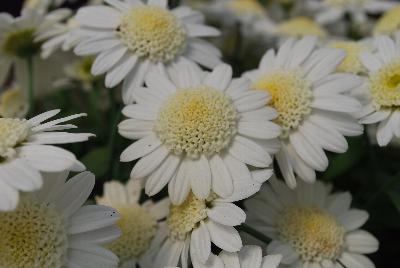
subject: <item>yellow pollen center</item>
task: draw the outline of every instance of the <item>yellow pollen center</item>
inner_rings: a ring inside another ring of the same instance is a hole
[[[303,261],[319,262],[325,259],[334,260],[339,257],[343,246],[345,230],[337,221],[334,217],[321,209],[315,207],[293,206],[285,209],[282,213],[277,223],[277,228],[280,239],[291,245]]]
[[[392,34],[400,30],[400,5],[394,7],[385,13],[377,22],[374,27],[373,32],[375,35]]]
[[[311,85],[306,79],[302,78],[299,72],[278,70],[264,76],[258,81],[253,84],[253,88],[266,91],[271,95],[272,99],[269,105],[273,106],[278,112],[278,117],[276,121],[282,128],[281,138],[287,138],[290,132],[298,128],[298,127],[306,116],[311,113],[312,109],[310,106],[312,99]]]
[[[395,109],[399,108],[400,104],[400,60],[396,60],[383,67],[376,73],[370,76],[370,90],[373,102],[376,109],[380,109],[384,108]]]
[[[189,234],[195,229],[199,226],[200,222],[207,218],[207,206],[206,201],[197,199],[191,192],[185,202],[180,205],[171,205],[170,209],[170,213],[167,221],[169,232],[169,237],[174,240],[184,241]]]
[[[220,152],[229,144],[232,138],[236,134],[237,118],[237,112],[231,100],[220,91],[204,86],[193,89],[185,89],[179,90],[173,95],[169,97],[160,109],[155,126],[155,131],[160,139],[170,151],[176,154],[186,153],[189,157],[196,158],[201,154],[209,156]]]
[[[186,42],[186,31],[182,23],[172,14],[163,8],[151,6],[144,6],[142,7],[136,7],[122,16],[120,25],[116,31],[119,38],[128,48],[132,53],[140,57],[148,59],[153,62],[161,62],[165,63],[174,59],[177,55],[181,53],[185,46]]]
[[[40,50],[41,44],[34,42],[35,29],[20,29],[10,32],[6,33],[2,41],[1,47],[1,51],[5,54],[22,58],[30,57],[36,54]]]
[[[24,141],[25,141],[29,134],[29,127],[25,120],[18,119],[4,118],[0,118],[0,162],[8,158],[12,158],[16,153],[15,148]]]
[[[306,17],[298,17],[281,23],[278,27],[278,32],[283,35],[293,37],[313,36],[324,37],[327,35],[325,30],[318,24],[312,20]]]
[[[157,230],[157,221],[146,209],[136,204],[129,204],[125,205],[120,205],[114,206],[120,214],[121,217],[117,224],[122,233],[121,237],[117,240],[109,244],[107,247],[117,255],[122,263],[133,259],[137,259],[149,249]]]
[[[37,202],[35,199],[25,196],[20,199],[19,204],[16,210],[11,212],[0,212],[0,266],[10,268],[60,268],[65,267],[65,261],[67,250],[67,233],[61,217],[54,208],[46,204]]]
[[[248,15],[256,17],[260,17],[264,15],[265,13],[264,7],[256,0],[235,0],[227,2],[227,6],[233,10],[234,11],[241,15]]]
[[[361,73],[365,71],[365,69],[359,59],[359,55],[363,52],[367,51],[368,49],[367,47],[357,42],[351,41],[338,41],[330,44],[330,47],[343,50],[346,52],[346,56],[342,63],[338,66],[337,71],[342,72],[347,72],[357,74]]]

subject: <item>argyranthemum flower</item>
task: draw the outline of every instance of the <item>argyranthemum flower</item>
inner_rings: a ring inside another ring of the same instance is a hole
[[[18,191],[28,192],[37,190],[42,187],[42,176],[40,172],[58,172],[69,169],[80,170],[84,169],[83,165],[79,163],[73,154],[63,149],[49,144],[65,144],[86,141],[93,134],[79,133],[72,133],[61,131],[77,127],[70,124],[62,125],[61,123],[80,117],[85,116],[85,114],[78,114],[47,122],[43,122],[59,113],[61,110],[53,110],[39,115],[28,120],[24,119],[0,118],[0,211],[6,211],[15,209],[18,203]]]
[[[154,204],[150,199],[141,205],[139,202],[141,191],[141,186],[139,181],[134,181],[130,180],[126,186],[117,181],[112,181],[104,184],[104,196],[96,198],[97,203],[115,208],[120,213],[120,218],[116,225],[121,229],[122,233],[121,237],[117,240],[107,244],[107,248],[116,254],[120,259],[119,267],[124,268],[130,268],[134,267],[138,264],[143,268],[151,267],[154,260],[154,254],[158,251],[160,242],[157,234],[161,220],[167,217],[169,209],[169,199],[164,199]]]
[[[40,51],[40,43],[35,43],[35,35],[39,33],[39,31],[46,29],[55,23],[62,20],[69,15],[70,11],[66,9],[62,9],[56,10],[45,15],[41,12],[37,10],[25,9],[20,17],[13,18],[8,13],[0,13],[0,84],[3,83],[9,73],[10,68],[20,59],[25,59],[33,57]]]
[[[311,9],[319,11],[317,12],[316,19],[319,23],[326,24],[338,21],[344,18],[345,14],[350,14],[351,18],[358,23],[364,23],[367,19],[367,13],[375,13],[375,14],[386,11],[390,9],[395,5],[395,1],[375,0],[312,0],[308,0],[307,4]]]
[[[376,35],[389,35],[397,33],[400,31],[400,5],[397,5],[391,9],[386,12],[376,23],[373,30],[373,34]]]
[[[234,190],[233,178],[240,167],[250,174],[247,165],[262,168],[268,167],[272,161],[268,151],[276,150],[277,142],[276,138],[280,133],[280,127],[269,121],[277,116],[276,111],[266,106],[270,96],[263,91],[248,91],[250,83],[247,79],[232,79],[232,68],[224,64],[218,66],[210,73],[203,72],[194,63],[186,62],[178,65],[175,71],[171,73],[172,80],[157,72],[150,72],[145,79],[147,87],[136,90],[135,98],[137,103],[125,107],[122,112],[129,118],[119,125],[119,131],[122,136],[132,139],[140,139],[125,150],[121,156],[121,161],[127,162],[139,159],[132,171],[131,178],[144,180],[146,193],[151,196],[157,193],[169,183],[169,196],[174,204],[182,204],[191,190],[198,199],[206,199],[212,191],[222,197],[229,197]]]
[[[328,165],[328,159],[323,149],[339,153],[346,152],[348,145],[344,136],[351,136],[360,135],[364,128],[350,115],[362,109],[360,103],[355,99],[345,94],[362,85],[362,79],[355,75],[343,73],[337,73],[336,70],[345,57],[345,51],[325,48],[319,49],[314,48],[318,39],[314,37],[307,37],[297,41],[291,39],[287,40],[276,53],[272,48],[261,59],[259,69],[248,72],[243,75],[252,80],[254,89],[263,90],[270,94],[272,99],[271,106],[275,108],[279,115],[275,122],[281,126],[282,132],[280,138],[282,147],[276,156],[277,161],[284,177],[290,187],[296,187],[295,172],[304,180],[311,182],[315,181],[315,170],[324,171]]]
[[[366,43],[368,42],[358,41],[337,40],[329,42],[328,47],[337,49],[341,49],[345,51],[346,55],[342,63],[338,66],[337,71],[340,72],[358,74],[363,74],[366,72],[366,68],[362,64],[359,58],[361,54],[370,50],[370,46]]]
[[[223,251],[218,255],[222,260],[226,268],[276,268],[279,266],[282,256],[280,255],[272,255],[262,256],[262,251],[261,247],[257,246],[248,245],[243,247],[238,253],[231,253]]]
[[[318,268],[327,267],[346,267],[350,268],[357,267],[374,267],[373,263],[363,255],[375,252],[378,248],[378,241],[370,233],[359,229],[368,219],[368,215],[366,211],[350,208],[351,202],[351,194],[347,192],[332,194],[330,186],[318,181],[314,184],[308,184],[301,181],[295,190],[288,189],[282,182],[272,178],[269,185],[265,185],[255,197],[245,202],[245,206],[248,210],[249,218],[255,219],[250,224],[274,240],[267,247],[268,254],[279,254],[283,255],[282,263],[290,267],[314,267]]]
[[[204,19],[202,14],[187,7],[178,7],[169,11],[166,0],[149,0],[146,5],[139,0],[105,0],[110,6],[94,6],[81,8],[77,13],[76,18],[82,28],[97,33],[96,37],[88,38],[83,41],[75,48],[75,52],[79,55],[98,54],[91,71],[95,75],[107,73],[105,81],[106,87],[114,87],[123,80],[123,98],[126,104],[133,102],[133,91],[138,87],[142,86],[145,75],[152,70],[157,70],[163,72],[173,67],[173,63],[186,58],[194,61],[209,68],[215,67],[220,61],[221,54],[217,48],[199,38],[219,35],[219,31],[214,28],[204,25]]]
[[[0,117],[11,118],[24,118],[28,111],[28,102],[26,97],[23,92],[18,85],[14,85],[8,89],[6,89],[4,93],[0,95]]]
[[[81,207],[89,196],[95,184],[95,178],[93,174],[86,172],[77,175],[66,182],[67,172],[53,174],[43,174],[44,184],[42,190],[35,192],[23,194],[17,208],[13,211],[7,212],[0,212],[0,262],[3,267],[35,267],[46,268],[77,267],[117,267],[118,259],[111,251],[105,249],[101,245],[112,241],[119,237],[120,231],[114,224],[119,218],[118,213],[112,208],[94,205]],[[26,170],[21,176],[13,179],[28,179],[30,170]]]
[[[247,198],[257,192],[258,192],[263,182],[270,178],[272,174],[272,170],[263,170],[253,171],[250,175],[245,167],[238,167],[237,171],[234,176],[236,186],[234,193],[227,199],[221,198],[213,192],[206,200],[201,200],[195,197],[194,193],[189,193],[187,199],[180,205],[171,205],[167,219],[166,226],[160,230],[164,233],[164,241],[155,261],[153,268],[163,268],[166,266],[176,266],[180,262],[182,267],[187,267],[187,263],[190,255],[194,267],[215,267],[211,264],[219,260],[211,253],[211,245],[212,243],[219,248],[231,253],[239,251],[242,247],[242,242],[238,232],[234,227],[241,224],[245,221],[246,215],[242,209],[232,203]],[[189,172],[186,176],[190,176]]]
[[[394,136],[400,137],[400,113],[398,109],[400,104],[400,40],[394,41],[390,38],[386,36],[380,36],[375,39],[375,44],[374,51],[361,54],[360,59],[363,64],[368,70],[368,82],[365,93],[368,99],[368,104],[362,109],[360,122],[364,124],[372,124],[379,123],[377,134],[377,141],[380,146],[386,146],[392,140]]]

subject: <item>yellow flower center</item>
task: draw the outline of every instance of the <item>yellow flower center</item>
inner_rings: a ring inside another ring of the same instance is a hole
[[[374,27],[373,33],[375,35],[392,34],[400,30],[400,5],[394,7],[385,13],[377,22]]]
[[[174,59],[177,55],[181,53],[185,46],[186,42],[186,31],[182,23],[172,14],[163,8],[151,6],[144,6],[142,7],[136,7],[122,16],[120,25],[117,30],[117,34],[121,40],[128,48],[131,52],[140,57],[148,59],[153,62],[168,62]]]
[[[272,99],[270,103],[279,113],[276,123],[280,125],[282,129],[281,138],[287,138],[290,132],[298,128],[298,127],[306,116],[311,113],[312,109],[310,106],[312,99],[312,95],[311,86],[309,82],[301,76],[299,72],[295,71],[291,71],[277,70],[264,76],[258,81],[253,84],[253,88],[266,91],[271,95]]]
[[[372,97],[374,106],[378,109],[385,108],[399,108],[400,104],[400,60],[394,60],[393,62],[383,67],[376,73],[370,76],[370,90]]]
[[[0,267],[21,268],[25,267],[34,268],[58,268],[65,267],[65,260],[68,242],[66,229],[64,225],[63,220],[56,210],[47,204],[39,202],[32,198],[25,196],[20,199],[19,204],[16,210],[11,212],[0,212]]]
[[[120,214],[121,218],[117,223],[118,227],[121,229],[122,233],[121,237],[117,240],[109,244],[108,248],[116,254],[120,258],[121,263],[127,261],[134,259],[137,259],[149,249],[157,230],[157,220],[144,208],[136,204],[129,204],[125,205],[118,205],[114,206]]]
[[[32,56],[39,52],[41,44],[34,42],[35,29],[27,28],[29,29],[20,29],[10,32],[6,33],[3,39],[1,46],[1,51],[5,54],[22,58],[27,58]]]
[[[319,262],[325,259],[335,260],[340,255],[344,241],[344,236],[345,230],[337,221],[334,217],[321,209],[315,207],[293,206],[285,209],[282,213],[277,223],[277,228],[280,239],[291,245],[303,261]]]
[[[262,17],[265,13],[264,7],[256,0],[234,0],[226,3],[228,7],[229,8],[241,15],[248,15],[256,17]]]
[[[166,145],[168,149],[176,154],[186,153],[189,157],[196,158],[201,154],[210,155],[218,153],[226,147],[236,133],[237,119],[237,112],[231,100],[223,93],[215,89],[204,86],[194,89],[187,89],[179,90],[166,101],[161,108],[155,126],[155,131],[162,142]]]
[[[197,199],[191,192],[185,202],[180,205],[171,205],[170,209],[170,213],[167,221],[169,232],[169,237],[174,240],[184,241],[189,234],[195,229],[199,226],[200,222],[207,218],[207,205],[206,201]]]
[[[338,66],[337,71],[342,72],[347,72],[357,74],[361,73],[365,71],[365,69],[359,59],[359,55],[363,52],[367,51],[368,49],[366,46],[358,42],[350,41],[337,41],[332,43],[331,42],[330,47],[343,50],[346,52],[346,56],[342,63]]]
[[[327,35],[325,30],[318,24],[312,20],[306,17],[299,17],[288,20],[282,23],[278,26],[278,32],[283,35],[292,37],[315,36],[324,37]]]
[[[13,157],[16,154],[15,149],[19,144],[26,140],[29,134],[29,127],[25,120],[18,119],[4,118],[0,118],[0,162],[5,159]]]
[[[13,87],[15,88],[8,89],[3,93],[0,99],[0,116],[10,118],[20,118],[25,116],[27,112],[28,108],[28,104],[26,98],[23,93],[22,90],[21,91],[19,87]]]

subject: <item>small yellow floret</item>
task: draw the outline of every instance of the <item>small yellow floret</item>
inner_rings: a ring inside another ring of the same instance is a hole
[[[288,20],[282,23],[278,26],[278,33],[285,36],[293,37],[316,36],[320,37],[324,37],[327,35],[325,30],[318,24],[314,21],[306,17],[298,17],[290,20]]]
[[[290,244],[299,255],[302,261],[319,262],[325,259],[335,260],[340,254],[343,246],[345,230],[333,216],[319,208],[315,207],[293,206],[285,209],[280,216],[277,225],[277,227],[280,239]]]
[[[389,35],[394,33],[398,31],[400,31],[400,5],[399,5],[395,7],[394,7],[385,13],[378,21],[375,25],[374,29],[373,30],[374,35],[385,35],[385,34]]]
[[[153,62],[161,62],[165,63],[173,60],[176,56],[182,52],[186,44],[186,31],[182,23],[171,13],[163,8],[151,6],[143,6],[141,7],[136,7],[122,16],[120,25],[117,30],[117,34],[121,40],[128,48],[131,52],[139,57],[148,59]]]
[[[17,209],[14,211],[0,213],[0,267],[9,268],[61,268],[66,266],[65,261],[68,243],[66,228],[61,217],[54,208],[49,205],[44,203],[40,203],[34,199],[23,195],[20,200]]]
[[[253,88],[266,91],[273,97],[269,105],[273,106],[278,112],[278,117],[275,121],[282,127],[282,132],[281,136],[284,138],[288,137],[290,132],[298,127],[306,116],[311,113],[312,109],[310,106],[312,99],[311,84],[297,72],[293,71],[288,71],[278,70],[264,76],[253,84]]]

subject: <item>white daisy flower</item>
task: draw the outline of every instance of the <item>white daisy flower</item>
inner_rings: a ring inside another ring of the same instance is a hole
[[[159,236],[157,236],[158,229],[161,221],[167,217],[169,208],[169,201],[167,198],[155,203],[149,200],[142,204],[138,203],[141,193],[141,187],[140,182],[130,180],[126,186],[117,181],[112,181],[104,184],[104,196],[96,198],[97,203],[115,208],[120,213],[120,218],[116,225],[122,230],[122,237],[106,246],[119,257],[120,262],[119,267],[124,268],[130,268],[134,267],[138,264],[143,268],[150,268],[154,260],[154,255],[158,250],[161,242]]]
[[[250,82],[246,79],[232,79],[232,68],[224,64],[219,65],[210,73],[205,73],[192,62],[178,64],[176,70],[171,73],[172,80],[157,72],[150,72],[145,79],[147,86],[136,91],[135,97],[137,103],[125,107],[121,113],[130,118],[119,124],[119,132],[124,137],[139,140],[127,148],[121,155],[121,161],[127,162],[139,159],[132,171],[131,178],[142,179],[145,183],[146,195],[155,195],[169,183],[169,196],[174,204],[180,204],[185,200],[191,189],[197,198],[203,200],[208,197],[211,191],[222,197],[229,197],[234,190],[233,178],[240,168],[244,177],[251,177],[247,164],[254,167],[267,168],[273,160],[268,152],[276,151],[279,144],[275,138],[280,134],[280,128],[269,120],[276,118],[276,111],[266,106],[270,96],[263,91],[249,91]]]
[[[238,232],[234,227],[240,225],[245,221],[246,215],[242,209],[232,203],[241,200],[245,199],[259,191],[261,185],[272,176],[272,170],[263,170],[253,171],[250,178],[246,178],[246,170],[242,167],[235,175],[234,179],[236,187],[234,193],[228,198],[221,198],[213,192],[206,200],[201,200],[195,197],[194,193],[190,193],[184,203],[180,205],[171,205],[166,225],[161,230],[164,234],[164,241],[155,261],[153,268],[163,268],[166,266],[176,266],[180,262],[182,267],[187,268],[189,256],[195,268],[200,267],[215,267],[211,264],[216,262],[221,263],[215,255],[211,254],[211,245],[212,243],[217,247],[230,253],[237,252],[242,248],[242,241]]]
[[[96,37],[88,38],[80,43],[74,50],[77,55],[99,54],[94,62],[92,73],[96,75],[107,73],[105,83],[107,87],[114,87],[123,80],[123,99],[126,104],[133,102],[133,90],[142,86],[145,75],[152,70],[164,72],[172,67],[174,63],[182,59],[189,59],[211,69],[219,64],[221,55],[220,51],[210,44],[199,38],[219,35],[219,31],[214,28],[204,25],[204,19],[202,14],[187,7],[178,7],[169,11],[166,0],[149,0],[146,5],[139,0],[104,0],[112,6],[92,6],[79,9],[76,18],[83,28],[97,33]]]
[[[272,97],[271,106],[277,110],[279,115],[276,121],[282,128],[280,139],[282,147],[276,156],[277,162],[288,185],[293,188],[296,184],[295,173],[308,182],[314,182],[316,177],[315,170],[324,171],[328,166],[328,159],[323,149],[341,154],[347,150],[348,145],[344,136],[353,136],[360,135],[364,129],[350,114],[361,111],[361,104],[355,99],[346,94],[354,89],[361,86],[363,80],[357,76],[351,74],[339,73],[335,71],[345,56],[345,51],[326,48],[316,49],[317,37],[306,37],[300,40],[289,39],[282,45],[276,53],[272,48],[262,58],[258,69],[243,74],[252,80],[254,89],[263,90],[269,93]]]
[[[6,211],[15,209],[18,203],[18,191],[28,192],[37,190],[42,187],[42,176],[40,172],[59,172],[68,169],[83,170],[84,166],[77,160],[73,154],[63,149],[49,144],[65,144],[86,141],[93,134],[79,133],[70,133],[61,131],[77,127],[70,124],[59,124],[86,115],[84,114],[78,114],[47,122],[43,122],[59,113],[61,110],[53,110],[39,115],[28,120],[24,119],[0,118],[0,211]]]
[[[370,233],[359,229],[368,219],[367,211],[349,208],[352,200],[350,192],[331,194],[331,187],[318,181],[314,184],[308,184],[301,181],[295,190],[288,189],[282,182],[272,178],[269,185],[265,185],[255,197],[245,202],[245,206],[248,210],[249,218],[255,219],[250,224],[273,239],[267,248],[268,254],[282,254],[284,267],[292,268],[296,267],[313,267],[317,268],[328,267],[344,267],[353,268],[357,267],[374,268],[374,264],[362,254],[368,254],[377,251],[379,242]]]
[[[367,13],[372,13],[377,14],[386,11],[390,9],[396,4],[395,1],[373,0],[309,0],[307,4],[311,9],[320,11],[316,14],[316,19],[319,23],[326,24],[336,22],[344,18],[345,14],[350,14],[351,18],[358,23],[365,23],[367,19]]]
[[[376,35],[390,35],[395,34],[400,32],[400,5],[397,5],[391,9],[386,12],[376,23],[373,29],[373,34]]]
[[[20,62],[19,59],[26,59],[35,56],[40,50],[40,44],[35,42],[35,36],[41,31],[45,30],[55,23],[64,19],[70,14],[70,11],[66,9],[62,9],[56,10],[45,15],[41,11],[27,9],[22,11],[22,16],[14,18],[6,13],[0,13],[0,84],[4,83],[4,82],[7,77],[12,66]]]
[[[43,268],[84,267],[92,268],[103,267],[117,267],[118,259],[111,251],[105,249],[101,245],[112,241],[119,237],[120,231],[114,224],[120,217],[114,209],[108,207],[95,205],[87,206],[82,206],[91,193],[95,183],[94,175],[88,172],[80,173],[66,182],[67,172],[62,173],[49,173],[43,175],[44,183],[43,188],[39,191],[23,194],[16,210],[8,212],[0,212],[0,262],[3,267],[38,267]],[[29,177],[29,169],[22,176]]]
[[[362,63],[368,70],[368,83],[366,89],[366,95],[368,102],[363,109],[360,122],[363,124],[372,124],[379,123],[377,134],[377,138],[379,146],[386,146],[392,140],[394,136],[400,137],[400,113],[398,109],[400,103],[399,99],[400,95],[400,40],[393,41],[392,39],[386,36],[380,36],[375,39],[373,52],[368,52],[361,54],[360,59]]]

